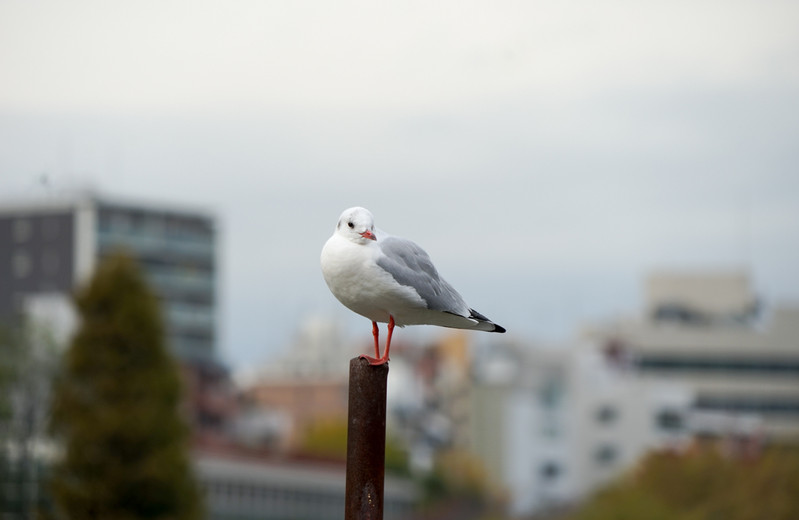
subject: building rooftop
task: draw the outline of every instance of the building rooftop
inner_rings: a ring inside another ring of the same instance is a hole
[[[752,313],[757,308],[757,299],[752,289],[748,274],[743,271],[710,271],[706,272],[662,272],[651,275],[646,282],[647,311],[650,316],[668,317],[670,315],[687,319],[703,320],[724,317],[743,317]]]

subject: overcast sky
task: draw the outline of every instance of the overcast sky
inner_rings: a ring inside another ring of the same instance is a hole
[[[220,230],[222,353],[234,367],[264,360],[284,349],[303,318],[320,313],[340,319],[347,334],[369,341],[369,322],[344,310],[328,292],[318,268],[319,254],[342,209],[359,204],[373,211],[379,228],[418,241],[470,304],[523,340],[567,338],[579,324],[633,312],[640,306],[643,277],[654,269],[747,269],[766,304],[799,302],[799,13],[796,1],[416,2],[188,2],[4,1],[0,10],[0,195],[33,197],[42,193],[37,180],[46,175],[52,192],[89,186],[111,195],[210,208],[218,216]]]

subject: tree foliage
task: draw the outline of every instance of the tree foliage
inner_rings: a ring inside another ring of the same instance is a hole
[[[306,429],[299,447],[300,452],[317,456],[345,461],[347,456],[347,431],[348,427],[346,419],[328,419],[317,421]],[[385,468],[387,473],[398,475],[407,475],[409,471],[407,454],[398,441],[389,434],[386,439],[385,454]]]
[[[0,441],[6,439],[9,434],[11,419],[13,415],[13,406],[11,397],[14,387],[18,380],[20,360],[23,356],[24,341],[20,330],[4,324],[0,324]]]
[[[24,340],[20,330],[3,324],[0,328],[0,489],[7,490],[13,490],[13,492],[0,492],[0,516],[14,512],[18,512],[21,507],[20,500],[20,481],[14,467],[13,449],[15,442],[15,409],[12,397],[18,384],[20,377],[19,373],[24,351]]]
[[[88,286],[74,297],[82,322],[63,360],[62,369],[54,384],[52,407],[52,431],[63,446],[63,454],[53,473],[52,490],[57,508],[69,519],[192,519],[201,517],[201,501],[198,487],[192,475],[188,451],[188,430],[179,413],[181,384],[177,367],[165,345],[164,329],[158,305],[134,262],[121,253],[103,260]]]
[[[423,495],[423,502],[428,504],[437,502],[467,499],[475,504],[498,502],[500,492],[499,488],[492,485],[482,462],[472,454],[460,449],[449,449],[436,454],[433,470],[422,478],[421,483]]]
[[[661,453],[649,455],[635,472],[600,493],[578,510],[569,520],[624,520],[628,519],[677,520],[785,520],[799,518],[799,448],[772,447],[755,459],[729,456],[714,448],[696,449],[685,455]]]

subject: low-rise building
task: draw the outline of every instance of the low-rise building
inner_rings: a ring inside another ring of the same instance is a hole
[[[687,415],[692,399],[690,392],[680,385],[652,383],[642,380],[615,359],[606,355],[592,344],[539,347],[515,345],[495,346],[476,366],[472,417],[473,423],[472,442],[474,451],[481,456],[493,480],[502,483],[507,490],[509,513],[515,516],[526,516],[565,506],[585,496],[632,466],[648,451],[654,449],[679,449],[688,442]]]
[[[307,460],[263,459],[200,451],[193,456],[198,478],[205,494],[208,520],[281,520],[285,519],[310,520],[340,519],[344,515],[346,474],[344,465]],[[413,483],[408,480],[387,476],[384,487],[384,518],[401,520],[410,517],[417,500],[417,491]]]
[[[763,311],[751,287],[748,276],[742,272],[712,273],[662,273],[651,276],[647,282],[646,307],[640,316],[621,319],[586,329],[585,336],[616,349],[646,381],[677,382],[690,388],[696,397],[693,423],[699,434],[715,435],[760,433],[770,439],[791,442],[799,442],[799,307],[779,307]]]

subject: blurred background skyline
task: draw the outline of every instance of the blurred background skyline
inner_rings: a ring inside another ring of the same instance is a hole
[[[211,209],[220,225],[220,353],[234,368],[265,360],[285,349],[302,320],[314,314],[335,314],[348,334],[369,337],[369,323],[340,306],[324,287],[318,257],[342,209],[359,204],[374,212],[378,228],[415,240],[429,252],[443,274],[473,306],[520,337],[554,339],[570,336],[579,324],[639,309],[644,275],[656,269],[747,269],[766,304],[799,301],[799,177],[796,173],[799,126],[799,34],[795,29],[799,6],[791,2],[576,2],[569,5],[519,2],[376,5],[366,3],[152,2],[125,4],[8,1],[0,4],[0,190],[3,199],[35,198],[88,187],[118,197]],[[403,336],[433,333],[427,327]]]

